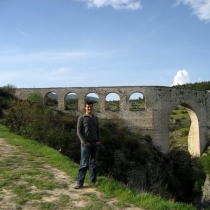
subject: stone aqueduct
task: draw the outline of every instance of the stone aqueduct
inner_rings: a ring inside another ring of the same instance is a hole
[[[94,93],[98,95],[99,99],[99,104],[98,102],[99,109],[96,114],[99,118],[110,119],[114,118],[123,119],[124,125],[131,129],[136,129],[145,135],[148,134],[152,137],[152,143],[164,153],[168,153],[169,149],[169,120],[171,112],[177,105],[181,105],[185,107],[189,114],[191,119],[191,125],[188,137],[188,150],[192,156],[200,156],[209,142],[210,136],[210,92],[206,91],[198,91],[190,89],[181,89],[168,87],[156,86],[112,86],[108,87],[74,87],[30,88],[17,88],[16,95],[21,99],[26,99],[29,93],[37,92],[37,91],[41,93],[44,99],[46,99],[47,94],[51,92],[56,92],[58,99],[58,110],[65,110],[65,98],[68,93],[76,93],[78,97],[78,110],[68,111],[77,116],[84,112],[85,96],[90,93]],[[129,99],[132,94],[138,92],[145,96],[145,110],[141,111],[130,111],[129,104]],[[120,98],[119,105],[120,106],[119,111],[112,112],[105,109],[106,97],[109,93],[114,93],[118,94]]]

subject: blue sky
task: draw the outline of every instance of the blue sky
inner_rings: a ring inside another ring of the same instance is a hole
[[[18,88],[25,87],[83,87],[106,86],[140,86],[144,85],[155,86],[167,86],[192,82],[210,81],[210,0],[0,0],[0,87],[11,84]]]

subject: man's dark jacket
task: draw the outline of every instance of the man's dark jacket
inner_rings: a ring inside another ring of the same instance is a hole
[[[100,141],[100,133],[98,119],[95,115],[91,115],[93,116],[91,117],[87,115],[83,115],[79,117],[77,124],[77,134],[81,142],[81,143],[85,143],[90,142],[88,143]]]

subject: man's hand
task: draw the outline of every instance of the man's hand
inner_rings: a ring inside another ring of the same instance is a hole
[[[91,143],[87,142],[86,141],[85,146],[90,146],[90,144]],[[100,144],[99,140],[97,143],[96,141],[96,145],[100,145]]]

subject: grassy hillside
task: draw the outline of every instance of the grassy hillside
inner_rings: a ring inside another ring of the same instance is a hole
[[[65,208],[65,206],[58,206],[56,205],[63,205],[67,202],[70,207],[71,205],[71,199],[65,196],[65,203],[60,202],[60,203],[43,202],[42,199],[43,196],[47,196],[45,190],[49,188],[52,189],[56,183],[45,183],[42,188],[42,192],[33,194],[29,191],[36,186],[39,187],[39,182],[34,182],[37,174],[40,175],[40,171],[31,168],[32,171],[29,170],[25,171],[23,170],[19,171],[18,168],[15,170],[10,170],[5,168],[5,164],[1,163],[0,165],[1,169],[5,171],[0,175],[0,204],[2,199],[3,200],[1,192],[12,187],[12,182],[15,186],[19,186],[19,188],[14,188],[14,192],[16,195],[14,199],[17,203],[20,209],[24,208],[24,204],[36,202],[32,205],[38,205],[40,210],[48,209],[50,210],[55,208],[60,209]],[[196,210],[192,205],[178,202],[174,202],[173,200],[166,200],[157,195],[153,195],[149,193],[143,192],[140,193],[127,187],[127,186],[121,183],[115,181],[107,177],[99,176],[98,183],[96,189],[104,193],[107,199],[111,198],[115,198],[119,200],[118,204],[121,209],[131,204],[145,209],[152,210]],[[18,135],[12,133],[4,126],[0,124],[0,138],[5,138],[7,142],[17,147],[21,150],[21,154],[29,154],[30,158],[26,158],[29,162],[36,159],[43,162],[39,166],[40,168],[44,161],[48,164],[52,165],[65,172],[70,176],[72,176],[75,180],[78,168],[78,165],[68,158],[57,151],[53,149],[43,145],[43,144],[32,140],[26,139]],[[105,203],[99,207],[98,203],[95,199],[91,205],[87,207],[90,209],[111,209],[106,207]],[[22,185],[17,185],[21,178],[21,174],[25,176],[25,179],[27,182],[27,188],[25,188],[23,182]],[[10,164],[11,169],[15,163],[16,164],[15,160],[11,161],[8,159],[7,163]],[[36,176],[29,182],[26,178],[29,176]],[[3,175],[7,169],[7,175],[3,177]],[[47,178],[51,180],[51,177]],[[43,176],[45,174],[41,174]]]
[[[168,199],[173,197],[180,201],[184,201],[178,196],[185,197],[184,200],[190,198],[189,202],[193,201],[193,195],[201,190],[201,184],[197,187],[197,191],[194,193],[194,186],[196,179],[190,171],[190,164],[184,164],[190,162],[190,155],[184,152],[185,159],[181,158],[181,153],[176,151],[166,156],[157,151],[151,144],[151,138],[147,136],[136,135],[110,121],[100,119],[101,136],[103,145],[100,150],[99,167],[100,174],[110,176],[115,179],[123,181],[126,186],[128,172],[132,169],[139,169],[138,174],[144,170],[147,175],[147,179],[144,183],[150,183],[150,187],[154,185],[149,182],[154,178],[153,174],[156,170],[158,178],[166,175],[165,186],[157,187],[153,192],[160,195],[166,194],[163,196]],[[76,135],[76,123],[77,117],[71,116],[58,111],[56,115],[51,109],[44,107],[38,107],[28,101],[23,101],[16,104],[10,111],[6,121],[8,127],[10,131],[21,135],[28,139],[32,139],[61,151],[61,153],[78,163],[80,157],[78,152],[80,145]],[[189,117],[186,111],[183,107],[179,107],[172,111],[170,119],[168,119],[170,123],[170,133],[172,146],[183,144],[186,149],[187,137],[189,131],[190,121]],[[142,101],[134,100],[130,102],[130,106],[134,111],[141,110],[144,106]],[[119,103],[114,101],[111,106],[114,112]],[[183,169],[188,172],[183,174]],[[185,178],[190,175],[190,180]],[[113,191],[114,191],[110,185],[109,188]],[[115,169],[119,164],[119,169]],[[171,173],[169,178],[168,172]],[[104,177],[101,181],[106,180]],[[115,156],[119,154],[119,158]]]
[[[169,129],[170,147],[171,149],[176,147],[180,147],[185,150],[187,150],[188,146],[187,142],[188,140],[188,136],[191,123],[190,117],[188,113],[184,107],[180,106],[179,106],[174,110],[172,111],[170,116],[169,123]]]

